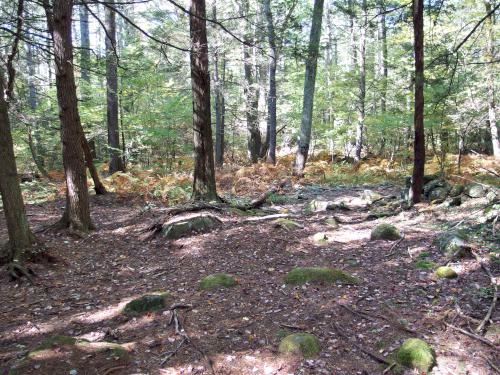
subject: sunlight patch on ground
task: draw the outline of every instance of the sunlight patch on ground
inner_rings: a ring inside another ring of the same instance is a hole
[[[331,237],[329,236],[332,242],[348,243],[352,241],[358,241],[365,240],[369,239],[370,235],[370,229],[364,230],[355,229],[345,226],[341,229],[331,233]]]

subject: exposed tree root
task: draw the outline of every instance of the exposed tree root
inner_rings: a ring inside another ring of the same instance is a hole
[[[23,276],[27,278],[27,279],[31,284],[35,284],[33,282],[33,276],[35,276],[35,273],[29,268],[27,268],[22,265],[17,261],[12,261],[6,265],[6,270],[12,281],[16,281],[22,279]]]
[[[470,332],[463,329],[455,326],[446,322],[443,323],[448,327],[461,333],[467,336],[475,339],[493,348],[495,348],[495,344],[483,337]]]

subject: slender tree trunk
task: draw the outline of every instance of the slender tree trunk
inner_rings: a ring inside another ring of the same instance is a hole
[[[276,43],[276,38],[273,17],[271,9],[271,0],[264,0],[264,11],[266,16],[268,36],[268,40],[270,49],[269,54],[269,89],[267,97],[267,105],[268,109],[267,118],[267,132],[266,136],[268,144],[267,145],[267,156],[266,161],[272,164],[276,164],[276,138],[277,110],[276,97],[277,93],[276,86],[276,76],[278,53]]]
[[[244,90],[246,105],[246,118],[248,134],[248,150],[250,157],[251,163],[257,163],[260,155],[261,147],[261,136],[258,119],[258,97],[255,61],[252,57],[252,47],[244,43],[243,48],[244,74],[245,80]],[[253,44],[254,42],[254,32],[247,21],[244,38],[246,43]],[[249,5],[248,0],[242,1],[241,10],[241,15],[244,17],[248,17],[249,11]]]
[[[219,58],[219,52],[217,49],[214,53],[214,70],[213,77],[215,97],[215,107],[216,123],[215,132],[216,130],[215,139],[215,165],[219,168],[223,166],[224,158],[224,125],[223,108],[224,104],[223,95],[223,83],[220,76],[219,67],[220,63]],[[213,6],[213,13],[212,18],[217,21],[217,11],[215,3]],[[222,65],[224,70],[225,61],[223,57]]]
[[[417,203],[421,201],[421,195],[423,187],[423,181],[425,162],[425,145],[424,122],[424,26],[423,11],[424,7],[423,0],[413,0],[413,15],[414,37],[415,73],[415,97],[414,120],[414,161],[412,179],[412,187],[411,196],[413,203]]]
[[[358,66],[359,64],[359,91],[358,114],[358,120],[356,129],[355,160],[357,162],[361,161],[361,156],[363,145],[363,138],[365,118],[365,109],[366,87],[366,30],[368,26],[367,23],[367,5],[366,0],[362,0],[362,11],[363,17],[360,26],[359,51]]]
[[[356,43],[355,22],[355,18],[356,18],[353,0],[348,0],[349,22],[350,47],[349,62],[350,71],[356,70],[357,60],[357,47]]]
[[[93,227],[91,222],[88,192],[84,159],[84,151],[82,145],[82,129],[78,109],[73,63],[73,55],[71,31],[71,21],[73,0],[54,0],[52,8],[49,4],[48,0],[44,0],[44,6],[47,14],[48,26],[54,45],[54,55],[56,74],[56,84],[59,107],[59,116],[61,124],[61,134],[63,161],[66,183],[66,205],[65,212],[61,220],[61,224],[79,232],[87,232]]]
[[[321,32],[322,17],[324,0],[315,0],[314,5],[312,24],[310,35],[310,39],[307,58],[304,85],[304,92],[302,117],[298,147],[295,159],[294,172],[295,175],[302,176],[307,159],[311,136],[313,109],[313,105],[315,85],[317,65]]]
[[[80,45],[81,49],[80,54],[80,60],[81,78],[86,84],[90,84],[90,75],[88,70],[90,65],[90,47],[89,24],[89,13],[87,7],[84,5],[79,5],[79,14],[80,18],[79,22],[80,26]],[[86,87],[86,90],[82,91],[87,91],[90,87]],[[82,94],[83,97],[87,96]]]
[[[9,243],[6,248],[7,252],[0,255],[0,260],[9,262],[12,261],[22,262],[28,255],[28,251],[33,244],[35,239],[29,227],[18,177],[9,117],[8,110],[8,104],[4,95],[6,84],[3,71],[0,69],[0,175],[0,190],[7,227]]]
[[[388,69],[387,61],[388,57],[387,34],[387,30],[385,13],[386,9],[385,5],[384,0],[382,0],[379,9],[380,14],[380,18],[379,27],[382,51],[381,52],[382,83],[381,102],[381,107],[382,113],[386,112],[387,105]]]
[[[194,161],[194,170],[193,193],[192,198],[195,200],[218,200],[216,189],[211,122],[210,99],[210,77],[208,69],[208,50],[206,28],[206,19],[205,0],[191,0],[189,17],[190,23],[191,51],[190,55],[191,65],[192,98],[193,104]]]
[[[106,71],[107,93],[107,118],[108,140],[108,145],[110,157],[109,166],[109,173],[112,174],[118,171],[124,171],[123,161],[121,157],[120,139],[119,134],[118,109],[118,90],[116,36],[116,25],[115,12],[109,8],[106,7],[105,13],[107,32],[105,40],[106,54]],[[109,0],[109,3],[113,4],[115,0]]]
[[[488,119],[492,142],[493,153],[496,159],[500,159],[500,144],[499,131],[496,120],[495,86],[495,66],[494,61],[495,54],[494,45],[495,41],[494,34],[494,15],[490,14],[486,21],[486,26],[488,35],[486,51],[487,70],[488,110]],[[493,0],[485,0],[484,2],[487,14],[491,13]]]

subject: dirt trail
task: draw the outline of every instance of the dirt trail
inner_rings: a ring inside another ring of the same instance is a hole
[[[60,232],[39,234],[52,254],[61,260],[55,265],[32,265],[36,273],[35,285],[10,283],[2,274],[0,297],[0,373],[5,373],[42,340],[53,335],[65,335],[95,341],[110,341],[129,344],[130,354],[126,362],[111,355],[76,354],[63,351],[37,365],[36,360],[23,368],[23,374],[44,374],[49,365],[55,374],[119,374],[211,374],[241,374],[380,374],[386,369],[346,340],[345,335],[360,346],[385,358],[407,338],[420,336],[436,349],[438,363],[431,374],[494,374],[489,362],[498,363],[494,349],[445,327],[443,319],[460,326],[465,321],[456,316],[457,306],[468,316],[481,320],[489,306],[491,298],[483,293],[490,282],[473,258],[452,264],[459,274],[458,279],[435,282],[430,278],[432,271],[414,267],[421,253],[427,253],[426,259],[440,265],[447,262],[431,243],[444,221],[458,218],[469,210],[466,206],[444,215],[422,209],[413,209],[382,219],[367,219],[368,211],[362,205],[354,209],[302,214],[304,205],[312,199],[332,200],[358,198],[365,188],[336,189],[315,186],[289,192],[285,202],[272,208],[277,212],[288,213],[303,227],[288,231],[273,226],[269,220],[246,222],[247,216],[214,212],[223,222],[221,229],[172,241],[159,237],[149,242],[141,241],[145,228],[161,215],[161,209],[145,205],[140,199],[110,195],[92,198],[92,211],[97,230],[85,239],[77,239]],[[119,310],[134,297],[158,290],[170,292],[169,302],[193,305],[192,310],[179,312],[182,323],[193,342],[185,345],[161,368],[162,354],[178,347],[182,339],[169,324],[169,312],[156,312],[133,318],[124,317]],[[284,284],[284,275],[296,266],[336,267],[361,279],[359,285],[315,284],[292,287]],[[308,360],[280,356],[277,352],[281,334],[299,330],[312,333],[319,338],[322,350],[317,358]],[[37,227],[54,222],[62,211],[63,201],[27,207],[32,226]],[[198,281],[204,276],[221,272],[236,275],[238,286],[209,292],[197,290]],[[371,228],[382,222],[394,224],[405,236],[395,247],[394,242],[369,240]],[[384,196],[398,194],[397,188],[390,186],[372,188]],[[317,244],[311,238],[317,232],[324,232],[329,240]],[[338,228],[331,228],[324,220],[333,215],[341,222]],[[0,228],[4,228],[3,215],[0,215]]]

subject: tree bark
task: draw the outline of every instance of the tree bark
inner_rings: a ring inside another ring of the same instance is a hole
[[[0,69],[0,161],[0,190],[7,227],[9,241],[6,254],[0,254],[0,260],[9,262],[14,260],[22,263],[28,254],[28,251],[34,243],[35,239],[29,227],[18,177],[9,117],[8,110],[8,103],[4,95],[7,85],[4,78],[4,73]]]
[[[424,122],[424,24],[423,13],[424,7],[423,0],[413,0],[413,16],[414,38],[415,74],[415,97],[414,120],[414,159],[411,192],[411,198],[414,204],[421,201],[421,192],[422,194],[425,162],[425,145]]]
[[[492,142],[493,154],[495,158],[500,159],[500,143],[499,132],[496,120],[495,86],[495,68],[494,59],[495,55],[494,46],[495,39],[494,38],[494,15],[489,13],[491,13],[493,0],[486,0],[484,1],[486,13],[490,14],[485,23],[488,35],[487,38],[486,54],[487,68],[488,112],[488,119]]]
[[[245,77],[244,91],[246,104],[246,117],[248,136],[248,150],[251,162],[256,164],[260,155],[261,147],[261,135],[259,127],[258,114],[258,99],[257,82],[255,61],[252,57],[252,47],[246,44],[243,44],[244,78]],[[249,44],[254,44],[254,32],[247,21],[246,23],[244,41]],[[249,13],[249,5],[248,0],[242,1],[241,10],[241,15],[246,18]]]
[[[222,58],[222,81],[221,79],[221,75],[219,71],[219,52],[217,49],[214,53],[214,73],[213,75],[215,98],[216,132],[215,137],[215,165],[219,168],[223,166],[224,160],[224,91],[223,84],[224,86],[225,66],[225,57]],[[213,19],[217,21],[217,14],[216,7],[214,4],[213,9]]]
[[[312,24],[310,35],[310,39],[307,58],[304,85],[304,91],[302,117],[298,147],[295,159],[294,170],[294,175],[302,176],[307,159],[309,148],[311,135],[313,108],[314,93],[320,40],[323,8],[324,0],[315,0],[314,5]]]
[[[79,22],[80,26],[80,45],[81,49],[80,54],[80,60],[81,78],[85,83],[90,84],[90,76],[88,71],[90,64],[90,47],[89,24],[89,13],[87,7],[84,5],[79,5],[79,14],[80,18]]]
[[[354,158],[356,162],[360,162],[363,145],[363,138],[365,118],[365,109],[366,87],[366,30],[368,26],[367,21],[367,5],[366,0],[362,0],[362,21],[360,25],[359,52],[358,63],[359,67],[359,91],[358,114],[358,120],[356,130],[356,135],[355,154]]]
[[[90,216],[89,200],[83,149],[82,144],[82,129],[78,109],[73,63],[73,54],[71,30],[71,21],[73,0],[54,0],[52,7],[48,0],[44,0],[44,6],[46,11],[49,30],[52,36],[54,47],[54,59],[55,63],[57,96],[59,105],[59,116],[61,124],[61,136],[63,161],[66,183],[66,205],[65,212],[61,220],[61,224],[68,227],[72,230],[80,232],[87,232],[93,227]]]
[[[193,115],[194,161],[194,172],[193,191],[192,198],[195,200],[218,200],[216,189],[211,122],[210,99],[210,78],[208,68],[208,51],[206,27],[206,17],[205,0],[191,0],[189,17],[190,25],[191,51],[190,50]]]
[[[268,36],[268,40],[270,49],[269,54],[269,89],[267,97],[267,131],[266,135],[267,145],[267,154],[266,161],[272,164],[276,164],[276,135],[277,113],[276,94],[277,96],[276,83],[276,76],[278,53],[276,43],[276,39],[275,30],[270,0],[264,0],[264,11],[266,16]]]
[[[387,37],[387,29],[385,11],[386,11],[385,2],[384,0],[381,0],[379,6],[380,19],[379,22],[379,39],[381,43],[380,59],[381,77],[382,81],[381,90],[381,109],[382,113],[386,113],[387,103],[388,68],[387,63],[388,54]]]
[[[107,34],[105,39],[106,55],[106,71],[107,93],[107,119],[108,141],[108,146],[110,158],[109,165],[109,173],[112,174],[118,171],[124,171],[123,161],[121,157],[120,139],[119,134],[118,109],[118,87],[117,66],[116,33],[116,25],[115,12],[106,6],[105,15]],[[109,0],[109,4],[113,4],[115,0]]]

